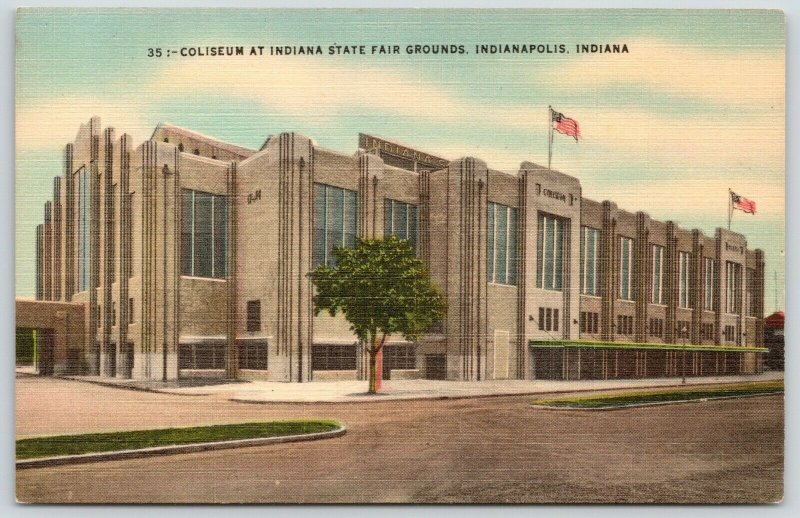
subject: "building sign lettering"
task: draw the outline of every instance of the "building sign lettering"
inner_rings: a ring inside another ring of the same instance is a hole
[[[436,169],[440,169],[448,165],[449,161],[443,158],[438,157],[416,150],[366,134],[359,133],[359,148],[370,150],[376,149],[385,153],[417,162],[419,165],[426,166]]]

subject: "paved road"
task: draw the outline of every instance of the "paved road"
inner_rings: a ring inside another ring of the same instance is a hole
[[[350,431],[343,437],[324,441],[17,471],[17,499],[30,502],[604,502],[773,502],[783,497],[783,397],[773,396],[606,412],[556,411],[529,408],[530,397],[520,396],[449,401],[391,401],[376,403],[324,404],[249,404],[229,402],[214,396],[180,396],[130,391],[44,378],[17,379],[18,436],[203,424],[299,417],[331,417],[345,421]]]

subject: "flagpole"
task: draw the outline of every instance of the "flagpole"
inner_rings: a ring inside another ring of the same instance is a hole
[[[552,139],[552,133],[553,129],[552,124],[553,119],[552,114],[552,106],[548,104],[548,170],[552,169],[551,168],[552,148],[553,137]]]
[[[728,229],[730,232],[731,226],[731,222],[733,210],[732,205],[732,192],[730,188],[729,187],[728,202]]]

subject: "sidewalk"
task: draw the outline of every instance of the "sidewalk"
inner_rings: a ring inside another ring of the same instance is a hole
[[[233,401],[259,403],[342,402],[355,402],[420,399],[446,399],[514,395],[557,393],[679,386],[683,385],[681,378],[664,378],[617,380],[552,381],[542,380],[499,380],[464,382],[460,381],[418,380],[386,380],[378,395],[366,395],[367,381],[350,381],[290,383],[258,381],[246,382],[221,382],[191,386],[182,386],[185,382],[140,382],[112,378],[76,376],[71,379],[125,388],[188,396],[215,396]],[[705,377],[687,377],[685,385],[701,385],[782,379],[785,373],[772,371],[756,375]]]

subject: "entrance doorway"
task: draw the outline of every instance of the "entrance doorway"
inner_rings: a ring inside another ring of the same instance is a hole
[[[37,366],[38,374],[43,375],[50,376],[54,374],[55,353],[55,337],[53,329],[42,329],[36,330],[37,338],[35,341],[36,350]]]
[[[132,375],[134,359],[134,344],[130,342],[120,345],[120,377],[130,379]]]
[[[426,379],[442,380],[446,379],[446,354],[429,354],[425,356],[425,373]]]

